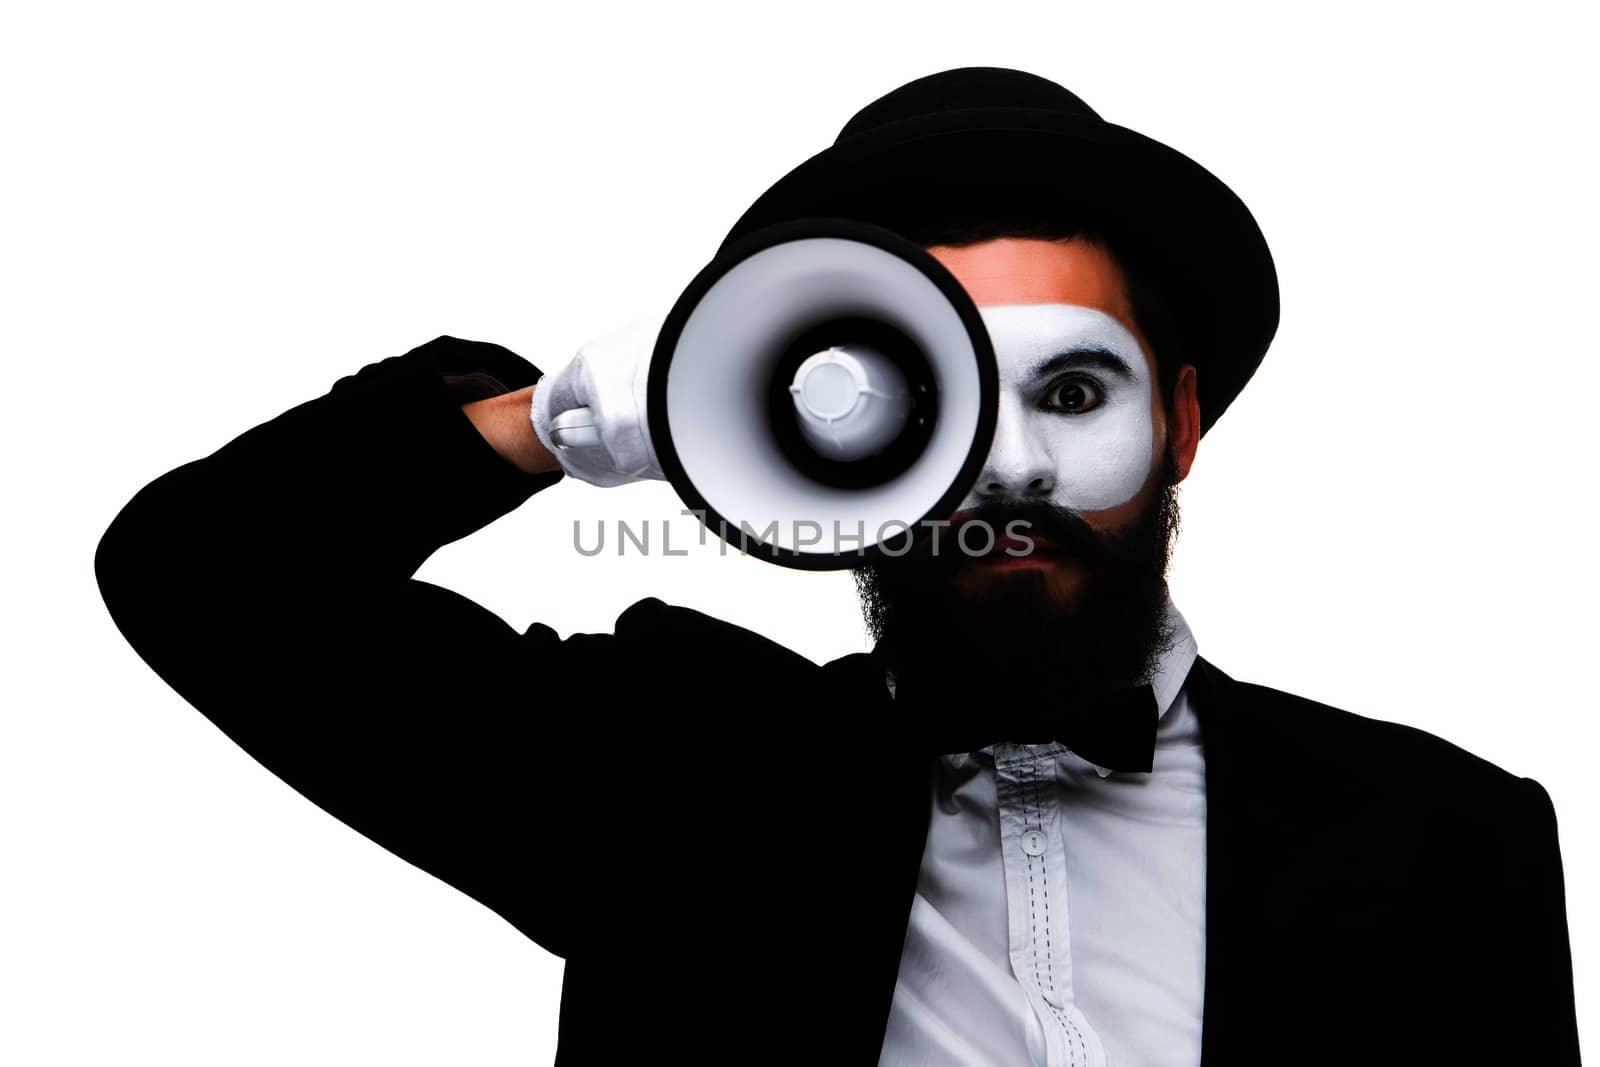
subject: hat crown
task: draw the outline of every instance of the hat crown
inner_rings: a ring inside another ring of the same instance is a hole
[[[1075,94],[1045,77],[1012,68],[976,66],[944,70],[906,83],[866,105],[847,121],[833,144],[838,145],[874,129],[904,120],[966,109],[1019,107],[1043,109],[1098,121],[1101,117]]]
[[[907,82],[863,106],[845,124],[832,144],[798,165],[761,195],[730,228],[717,253],[721,255],[759,227],[806,218],[850,219],[905,232],[919,220],[973,213],[992,202],[1001,218],[1047,217],[1058,203],[1067,218],[1095,217],[1116,233],[1119,253],[1139,261],[1145,274],[1166,298],[1184,358],[1197,367],[1202,436],[1229,406],[1261,361],[1278,325],[1279,303],[1276,269],[1260,228],[1242,200],[1214,175],[1181,152],[1134,130],[1106,121],[1078,96],[1043,76],[1005,67],[963,67],[937,72]]]

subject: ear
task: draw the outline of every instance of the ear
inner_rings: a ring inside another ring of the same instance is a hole
[[[1196,386],[1196,368],[1190,364],[1185,364],[1179,369],[1174,387],[1173,401],[1169,407],[1168,434],[1176,465],[1177,478],[1180,482],[1187,477],[1196,455],[1200,434],[1200,416]]]

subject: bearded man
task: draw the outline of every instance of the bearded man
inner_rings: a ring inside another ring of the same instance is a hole
[[[660,476],[636,390],[656,330],[647,322],[592,343],[551,376],[504,347],[444,337],[376,364],[140,489],[101,538],[95,569],[111,615],[153,669],[263,764],[355,829],[481,901],[565,962],[557,1062],[960,1064],[1578,1063],[1575,1011],[1556,820],[1546,790],[1425,733],[1231,678],[1207,661],[1165,586],[1177,497],[1203,436],[1250,378],[1277,326],[1277,281],[1259,229],[1225,185],[1172,149],[1105,121],[1055,82],[1004,68],[961,68],[909,82],[856,113],[833,146],[795,169],[745,212],[726,241],[777,220],[825,215],[874,222],[909,237],[947,268],[978,305],[1000,367],[999,413],[986,463],[944,533],[856,570],[873,648],[819,665],[742,627],[648,596],[619,614],[613,633],[560,635],[540,622],[520,633],[466,597],[411,577],[426,558],[567,476],[601,486]],[[556,448],[550,421],[576,405],[598,413],[599,446]],[[1005,534],[985,553],[951,550],[967,523]]]

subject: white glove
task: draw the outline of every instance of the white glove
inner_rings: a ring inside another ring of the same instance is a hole
[[[666,480],[654,452],[648,431],[646,393],[650,359],[666,312],[637,317],[629,325],[585,343],[567,364],[537,380],[532,392],[530,419],[540,441],[570,476],[606,488],[643,479]],[[588,408],[589,421],[599,436],[598,445],[558,447],[551,438],[551,423],[557,416],[577,408]]]

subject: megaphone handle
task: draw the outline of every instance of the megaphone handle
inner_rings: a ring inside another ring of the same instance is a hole
[[[550,436],[556,446],[562,448],[587,447],[597,446],[602,442],[589,407],[576,407],[563,412],[552,419],[550,425]]]

